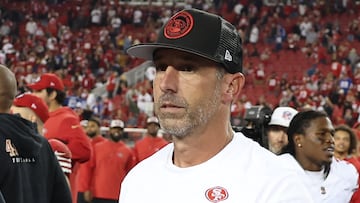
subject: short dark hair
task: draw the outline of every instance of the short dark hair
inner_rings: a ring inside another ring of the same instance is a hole
[[[55,92],[57,93],[57,95],[55,99],[59,104],[64,105],[65,105],[64,102],[65,104],[66,95],[64,91],[57,90],[53,88],[46,88],[46,91],[49,96],[52,92],[56,91]]]
[[[101,126],[101,122],[99,117],[95,116],[91,116],[88,120],[89,121],[95,122],[99,127]]]

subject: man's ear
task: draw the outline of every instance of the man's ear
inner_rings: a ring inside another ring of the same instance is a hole
[[[236,74],[228,74],[223,77],[225,77],[226,89],[223,96],[224,102],[229,102],[231,103],[235,101],[239,98],[240,94],[245,82],[245,78],[243,74],[239,73],[234,73]]]
[[[294,135],[293,139],[294,139],[295,148],[298,147],[302,147],[303,143],[303,139],[304,137],[299,134],[295,134],[297,135]]]
[[[49,98],[52,100],[56,100],[55,99],[57,95],[57,91],[53,90],[55,91],[53,91],[49,94]]]

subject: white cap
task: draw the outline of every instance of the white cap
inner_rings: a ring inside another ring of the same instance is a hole
[[[110,128],[116,128],[114,127],[124,128],[124,122],[121,120],[112,120],[110,124]]]
[[[88,120],[81,120],[80,123],[81,126],[86,127],[88,124]]]
[[[291,120],[298,112],[298,111],[293,108],[289,107],[279,107],[275,109],[272,114],[271,119],[268,125],[277,125],[282,126],[288,128]]]
[[[147,120],[147,124],[152,123],[160,124],[159,123],[159,121],[157,117],[153,116],[151,118],[150,116]]]

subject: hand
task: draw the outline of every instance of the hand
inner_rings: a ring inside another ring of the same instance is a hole
[[[85,191],[84,194],[84,199],[85,201],[90,203],[92,200],[93,199],[91,191]]]

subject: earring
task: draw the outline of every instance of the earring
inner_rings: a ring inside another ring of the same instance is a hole
[[[302,146],[300,143],[296,145],[299,147],[300,149]]]

